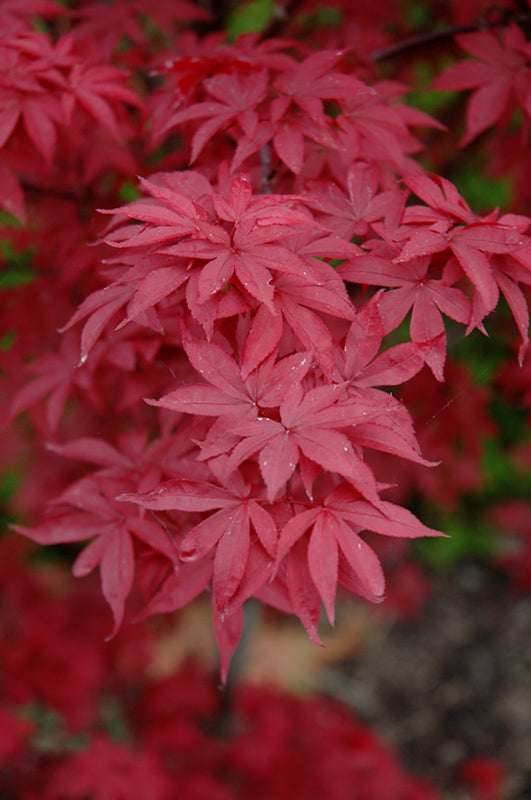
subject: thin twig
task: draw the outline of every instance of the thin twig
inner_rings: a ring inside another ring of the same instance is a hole
[[[412,37],[376,51],[369,57],[375,62],[394,57],[409,50],[430,45],[435,42],[452,38],[460,34],[471,33],[490,28],[507,27],[512,21],[522,27],[531,23],[531,13],[516,15],[506,15],[502,18],[495,20],[483,20],[465,25],[453,26]]]

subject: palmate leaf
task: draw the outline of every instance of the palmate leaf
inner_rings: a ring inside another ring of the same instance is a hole
[[[528,95],[531,84],[531,71],[528,66],[529,58],[529,48],[523,32],[515,23],[508,25],[498,36],[488,31],[483,31],[457,36],[456,40],[462,48],[476,57],[477,61],[468,59],[453,65],[434,80],[432,88],[439,90],[474,90],[469,100],[466,115],[467,125],[466,132],[461,142],[464,147],[480,134],[499,121],[514,93],[524,110],[529,115]]]
[[[139,516],[134,506],[117,503],[114,498],[123,486],[109,478],[85,477],[68,487],[54,504],[52,510],[41,524],[33,528],[14,526],[16,531],[41,544],[54,544],[92,540],[78,556],[72,570],[76,577],[84,577],[99,565],[103,593],[112,611],[114,623],[110,637],[114,636],[123,621],[125,605],[133,584],[135,568],[133,537],[144,543],[151,549],[166,557],[171,564],[176,564],[178,559],[177,552],[164,529],[154,520]]]
[[[392,386],[401,384],[413,377],[423,366],[424,361],[418,347],[413,343],[406,343],[390,347],[378,356],[384,336],[384,327],[380,308],[384,292],[380,290],[359,312],[350,326],[346,336],[343,349],[336,349],[336,360],[342,375],[351,386],[360,387]]]
[[[268,87],[268,74],[264,69],[241,78],[237,75],[220,75],[204,80],[205,90],[215,99],[198,103],[174,114],[167,123],[167,130],[171,130],[189,120],[208,118],[197,130],[193,136],[191,162],[196,161],[205,145],[218,131],[227,127],[233,122],[237,123],[248,138],[252,139],[256,133],[259,117],[255,109],[266,96]]]
[[[113,66],[105,65],[94,66],[78,63],[73,66],[68,78],[68,89],[63,96],[63,105],[67,113],[67,124],[70,120],[74,104],[78,105],[94,120],[110,133],[117,141],[124,141],[124,136],[118,125],[116,111],[113,107],[112,101],[119,101],[137,108],[143,106],[139,96],[125,86],[125,74]]]
[[[244,371],[228,353],[215,343],[193,338],[184,334],[184,345],[186,353],[193,367],[209,384],[187,384],[166,395],[158,401],[149,400],[149,404],[187,413],[209,416],[257,417],[260,408],[278,407],[283,397],[294,382],[302,379],[310,368],[311,360],[308,353],[296,353],[277,362],[273,353],[255,370],[243,377]],[[230,428],[230,422],[226,422],[226,433]],[[217,430],[221,432],[219,424]]]
[[[225,487],[218,484],[199,481],[174,480],[165,482],[152,491],[141,494],[125,494],[119,498],[152,510],[197,512],[214,511],[189,529],[180,546],[179,554],[182,561],[189,563],[199,563],[214,551],[212,582],[215,614],[227,616],[230,604],[230,614],[234,614],[239,607],[234,600],[238,589],[241,604],[246,598],[246,593],[241,581],[250,579],[256,588],[257,579],[255,564],[249,564],[251,549],[256,560],[256,552],[267,554],[267,558],[259,558],[263,567],[260,574],[261,584],[270,576],[277,543],[277,530],[275,522],[265,507],[263,500],[250,496],[251,489],[236,473]],[[165,602],[166,589],[157,602]],[[167,589],[174,592],[173,583]]]
[[[389,536],[413,538],[444,535],[423,525],[414,515],[397,505],[382,501],[378,508],[360,497],[346,482],[334,490],[318,506],[295,514],[281,530],[275,564],[277,572],[286,556],[288,568],[287,578],[293,600],[294,608],[312,638],[316,635],[315,618],[315,591],[323,602],[329,620],[333,624],[336,587],[338,582],[374,602],[383,600],[385,584],[383,571],[376,555],[358,534],[365,529]],[[305,593],[299,583],[300,577],[307,569],[315,590]]]
[[[241,438],[232,451],[227,463],[229,472],[257,453],[261,472],[267,487],[268,500],[272,502],[293,473],[302,455],[326,470],[339,474],[352,482],[362,494],[372,501],[378,503],[376,484],[373,473],[354,449],[348,436],[335,429],[347,428],[378,416],[383,410],[370,404],[363,399],[341,399],[342,390],[339,385],[320,386],[305,393],[299,382],[293,382],[279,408],[280,421],[267,416],[238,420],[231,425],[230,432]]]

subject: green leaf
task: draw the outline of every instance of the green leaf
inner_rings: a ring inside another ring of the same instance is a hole
[[[0,273],[0,289],[13,289],[27,284],[31,282],[35,276],[34,271],[25,266],[13,266]]]
[[[14,468],[9,468],[0,475],[0,504],[5,505],[10,501],[13,494],[19,487],[21,483],[21,474]]]
[[[407,95],[408,102],[415,107],[433,116],[437,117],[443,113],[447,107],[458,100],[460,96],[458,92],[435,90],[428,90],[428,86],[437,74],[440,74],[449,64],[446,59],[442,59],[435,69],[434,64],[424,61],[420,61],[412,66],[414,77],[413,85],[415,87]]]
[[[11,347],[17,339],[17,331],[11,330],[4,334],[0,339],[0,352],[8,352]]]
[[[469,158],[452,177],[453,182],[457,189],[467,200],[472,209],[478,213],[486,213],[494,207],[505,209],[510,207],[514,192],[511,179],[507,177],[503,178],[490,175],[485,172],[484,164]]]
[[[0,268],[0,289],[11,289],[28,284],[36,277],[36,273],[30,267],[32,255],[31,249],[25,252],[17,252],[9,240],[0,240],[0,256],[4,262]]]
[[[136,184],[131,181],[124,181],[119,189],[119,196],[122,201],[127,202],[131,202],[140,198],[142,195]]]
[[[495,549],[495,542],[491,531],[471,520],[457,516],[443,516],[438,524],[441,529],[447,534],[449,538],[441,539],[416,540],[414,544],[414,552],[421,562],[438,571],[450,569],[456,564],[464,560],[490,560]]]
[[[260,33],[266,29],[270,23],[273,16],[274,5],[272,0],[251,0],[253,1],[239,6],[234,9],[229,16],[227,23],[227,29],[231,39],[234,39],[243,34],[253,32]]]
[[[427,29],[431,21],[430,9],[429,9],[424,1],[412,0],[414,1],[407,5],[404,11],[405,18],[409,25],[414,29]]]

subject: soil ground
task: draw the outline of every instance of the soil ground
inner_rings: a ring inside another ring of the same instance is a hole
[[[353,657],[328,666],[322,673],[321,682],[324,691],[349,704],[360,718],[370,723],[399,752],[405,766],[414,773],[430,779],[450,792],[458,764],[468,757],[480,755],[501,759],[508,767],[507,800],[531,800],[531,597],[511,594],[504,578],[494,571],[476,563],[463,563],[444,576],[434,577],[435,592],[426,605],[421,620],[413,623],[389,622],[366,627],[362,646]]]

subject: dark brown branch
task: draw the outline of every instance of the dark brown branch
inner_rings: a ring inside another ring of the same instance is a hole
[[[531,13],[516,15],[507,15],[495,20],[483,20],[465,25],[450,27],[420,35],[395,43],[371,54],[371,60],[376,62],[391,58],[413,49],[428,46],[436,42],[452,38],[459,34],[470,33],[491,28],[507,27],[512,21],[524,29],[531,24]]]
[[[479,25],[475,24],[456,26],[420,35],[404,40],[395,43],[385,48],[378,50],[371,54],[371,60],[376,62],[390,58],[409,50],[429,45],[435,42],[451,38],[459,34],[473,32],[479,30]]]

